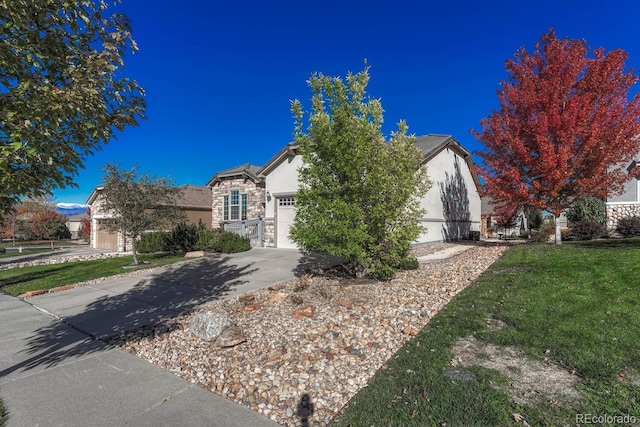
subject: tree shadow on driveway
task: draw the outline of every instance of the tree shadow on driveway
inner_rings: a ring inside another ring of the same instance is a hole
[[[12,345],[21,347],[13,350],[10,360],[15,364],[0,371],[0,379],[18,370],[41,370],[72,358],[80,358],[110,347],[101,340],[154,323],[162,319],[170,319],[208,303],[225,297],[250,280],[249,276],[259,270],[250,262],[245,265],[235,265],[229,262],[229,256],[202,258],[138,275],[114,279],[95,285],[90,285],[32,298],[28,301],[38,308],[58,317],[62,321],[56,321],[23,309],[14,313],[19,314],[26,313],[24,321],[19,321],[14,314],[14,327],[21,330],[22,336],[31,336],[18,344],[19,340],[14,340]]]

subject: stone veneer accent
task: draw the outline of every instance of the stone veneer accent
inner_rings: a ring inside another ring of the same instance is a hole
[[[233,178],[223,178],[215,183],[212,188],[212,228],[221,228],[224,222],[223,218],[223,195],[229,194],[230,189],[239,189],[241,193],[245,193],[248,195],[247,200],[247,220],[263,218],[265,210],[265,192],[264,183],[256,183],[251,179],[243,177],[237,177]]]
[[[619,204],[607,203],[606,207],[607,227],[610,230],[615,230],[620,219],[632,217],[636,216],[640,216],[640,203],[636,204]]]

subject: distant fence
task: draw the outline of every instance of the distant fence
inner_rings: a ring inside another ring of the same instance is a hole
[[[253,247],[258,247],[263,245],[263,224],[262,220],[248,220],[239,222],[229,223],[223,225],[225,231],[229,231],[237,234],[241,236],[249,238]]]

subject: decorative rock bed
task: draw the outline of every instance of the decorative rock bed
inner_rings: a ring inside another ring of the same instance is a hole
[[[345,279],[309,275],[233,299],[220,301],[191,313],[113,338],[110,342],[206,389],[242,404],[284,425],[294,426],[300,423],[298,408],[303,397],[309,399],[315,410],[309,421],[314,425],[327,425],[333,417],[409,339],[413,338],[450,299],[471,283],[506,251],[507,245],[479,245],[473,249],[441,262],[422,264],[418,270],[400,272],[393,281],[351,286]],[[202,310],[211,310],[228,315],[242,332],[245,342],[225,348],[197,337],[187,328],[190,320]],[[417,257],[455,246],[449,242],[415,249]]]

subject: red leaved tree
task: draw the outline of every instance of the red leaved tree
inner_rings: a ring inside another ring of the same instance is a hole
[[[88,215],[88,219],[87,217],[81,219],[81,225],[79,235],[81,237],[90,237],[91,233],[91,223],[90,219],[91,215],[91,209],[89,208],[86,213]]]
[[[495,215],[492,216],[493,223],[498,227],[503,228],[505,235],[505,239],[508,233],[508,229],[515,227],[517,224],[519,215],[517,208],[507,205],[503,206],[499,206],[495,208]]]
[[[503,81],[498,92],[500,108],[481,121],[482,132],[470,131],[486,148],[477,154],[483,159],[484,166],[477,169],[486,182],[486,191],[497,203],[532,207],[547,210],[554,215],[556,222],[556,243],[561,244],[559,216],[577,198],[584,196],[604,197],[622,192],[624,183],[631,178],[626,167],[639,150],[638,137],[640,133],[640,96],[628,99],[629,90],[638,81],[632,70],[625,71],[626,54],[621,48],[605,53],[603,48],[591,51],[584,40],[558,39],[551,29],[535,46],[535,52],[529,54],[523,46],[506,65],[509,81]]]

